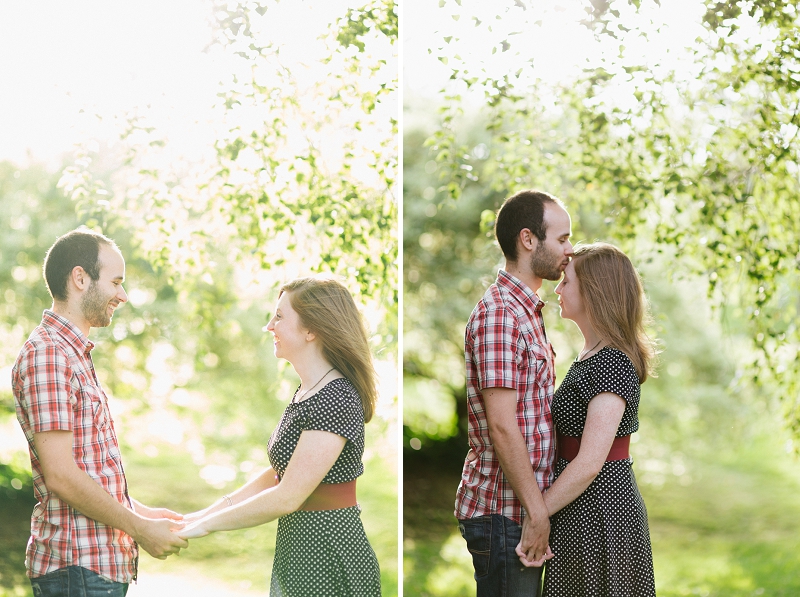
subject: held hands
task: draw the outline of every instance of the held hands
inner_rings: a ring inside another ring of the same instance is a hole
[[[535,520],[527,515],[523,522],[521,540],[515,550],[520,559],[521,563],[527,567],[541,567],[545,561],[551,559],[554,555],[549,546],[550,523],[548,518],[544,517]]]
[[[203,537],[207,535],[211,532],[207,527],[207,520],[203,519],[199,519],[188,524],[178,531],[177,532],[178,536],[184,539],[191,539]]]
[[[515,550],[522,564],[527,567],[540,567],[544,565],[545,561],[552,559],[554,555],[549,545],[547,547],[545,552],[538,560],[532,561],[528,560],[524,551],[520,547],[520,545],[518,545]]]
[[[213,532],[209,524],[209,519],[212,515],[217,513],[226,508],[225,501],[227,501],[227,506],[231,507],[231,499],[227,496],[221,500],[204,509],[187,514],[183,516],[183,521],[185,525],[177,534],[184,539],[192,539],[205,536]]]
[[[155,558],[163,560],[170,555],[179,554],[180,549],[188,547],[188,542],[177,535],[174,531],[183,528],[184,523],[165,517],[158,519],[140,517],[136,524],[136,529],[133,537],[144,550]]]

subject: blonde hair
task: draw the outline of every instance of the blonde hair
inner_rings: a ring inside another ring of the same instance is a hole
[[[341,283],[330,277],[316,276],[299,278],[283,285],[280,289],[280,295],[287,292],[291,306],[298,314],[304,326],[320,340],[324,357],[353,384],[362,401],[365,423],[372,418],[377,400],[377,375],[374,368],[365,325],[350,293]]]
[[[579,291],[589,322],[600,337],[610,346],[623,352],[632,360],[641,384],[647,379],[648,375],[655,377],[657,351],[655,343],[645,332],[645,325],[650,319],[647,300],[640,277],[630,260],[621,250],[610,244],[600,242],[576,247],[573,260]]]

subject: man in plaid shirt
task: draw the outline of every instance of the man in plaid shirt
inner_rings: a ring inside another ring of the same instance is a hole
[[[456,498],[455,514],[473,560],[478,597],[539,596],[543,561],[552,557],[548,544],[550,524],[542,493],[552,483],[555,439],[550,407],[555,385],[554,353],[545,333],[541,310],[544,304],[536,294],[544,280],[559,280],[572,254],[570,218],[559,199],[538,191],[524,191],[507,198],[498,213],[494,232],[507,262],[472,313],[465,334],[469,439],[470,444]],[[536,566],[529,567],[520,562],[521,555]]]
[[[136,578],[139,546],[161,560],[189,545],[171,531],[181,527],[180,516],[168,510],[147,508],[129,496],[113,422],[107,404],[107,398],[97,378],[90,354],[94,346],[88,339],[90,328],[109,326],[115,309],[128,300],[123,285],[126,264],[114,242],[104,236],[81,228],[58,238],[45,257],[44,276],[54,302],[21,350],[11,374],[18,419],[29,444],[35,493],[38,502],[31,517],[31,533],[26,556],[26,566],[36,597],[102,595],[125,596],[130,581]]]

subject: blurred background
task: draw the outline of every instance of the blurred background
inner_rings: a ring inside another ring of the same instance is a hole
[[[51,303],[40,272],[44,255],[56,237],[82,224],[115,238],[126,258],[128,303],[118,311],[110,327],[93,331],[95,369],[110,399],[133,496],[146,504],[186,512],[204,507],[268,465],[266,442],[299,380],[290,365],[275,360],[266,326],[282,282],[315,272],[334,272],[351,289],[367,320],[381,385],[377,415],[367,427],[366,472],[358,487],[366,531],[380,561],[384,594],[397,595],[398,530],[397,511],[397,232],[397,16],[392,1],[369,2],[236,2],[46,3],[0,7],[0,301],[0,597],[31,595],[23,564],[33,500],[27,445],[15,417],[9,377],[17,352]],[[198,539],[178,557],[161,562],[143,554],[138,584],[131,586],[130,595],[265,595],[270,580],[275,524]]]
[[[508,195],[525,188],[545,189],[564,200],[573,218],[573,242],[608,241],[625,249],[642,275],[654,317],[650,329],[662,349],[658,379],[648,379],[642,389],[639,432],[633,436],[634,469],[648,509],[659,596],[788,596],[800,593],[800,461],[798,457],[798,337],[800,203],[798,199],[800,44],[798,13],[793,3],[777,1],[719,2],[696,0],[529,1],[409,0],[404,7],[404,226],[403,423],[404,591],[413,596],[473,595],[472,563],[453,516],[455,494],[467,448],[463,337],[467,317],[504,262],[491,232],[496,210]],[[583,346],[577,326],[559,318],[553,283],[545,281],[541,293],[549,338],[556,349],[559,379]]]

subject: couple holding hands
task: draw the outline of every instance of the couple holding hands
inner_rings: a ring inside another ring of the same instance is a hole
[[[473,561],[479,597],[606,597],[655,597],[652,555],[646,510],[635,480],[628,448],[631,434],[637,431],[640,386],[652,372],[656,349],[644,329],[647,305],[640,278],[628,257],[614,246],[602,242],[572,248],[571,220],[562,202],[545,192],[523,191],[507,199],[496,216],[495,234],[507,262],[472,313],[465,334],[469,446],[455,503],[455,514]],[[537,294],[544,280],[560,281],[555,289],[562,317],[577,323],[585,343],[559,387],[555,387],[555,353],[545,332],[542,301]]]
[[[137,576],[139,548],[162,560],[188,546],[188,541],[215,532],[255,526],[279,519],[270,595],[380,595],[379,564],[364,532],[356,499],[356,479],[363,473],[364,425],[372,417],[377,399],[376,378],[364,323],[349,291],[336,280],[327,278],[300,278],[281,287],[276,311],[266,328],[274,335],[275,355],[291,362],[301,382],[268,442],[270,466],[258,477],[201,511],[183,516],[165,509],[147,507],[130,497],[113,420],[91,359],[90,328],[109,326],[115,309],[128,300],[124,288],[125,262],[114,241],[82,227],[58,238],[44,258],[44,278],[54,303],[22,348],[11,373],[17,418],[29,443],[36,503],[26,555],[27,569],[35,597],[108,595],[122,597]]]

